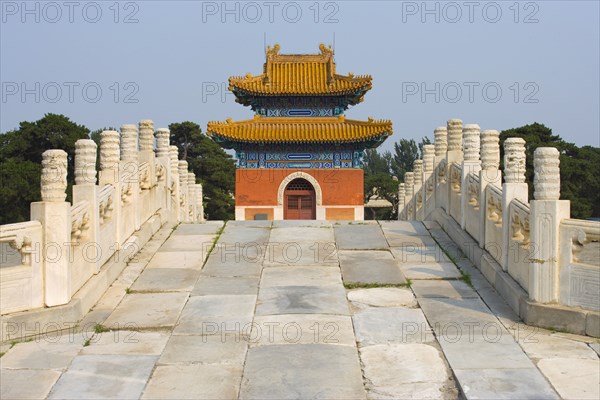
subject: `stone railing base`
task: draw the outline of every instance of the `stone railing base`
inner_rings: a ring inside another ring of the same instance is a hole
[[[477,240],[473,239],[457,222],[442,209],[436,209],[426,218],[438,223],[450,238],[461,250],[476,267],[515,313],[527,324],[543,328],[600,338],[600,313],[580,308],[562,306],[557,304],[544,304],[531,301],[525,291],[507,272],[503,271],[499,263],[485,250],[479,247]]]

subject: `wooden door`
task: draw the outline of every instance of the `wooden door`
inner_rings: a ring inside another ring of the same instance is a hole
[[[304,179],[298,178],[289,183],[284,192],[284,219],[288,220],[299,220],[316,219],[316,198],[314,189],[310,183]]]

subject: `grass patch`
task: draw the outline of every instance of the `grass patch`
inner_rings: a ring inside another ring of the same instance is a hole
[[[14,340],[10,342],[10,346],[9,349],[12,349],[18,342]]]
[[[87,341],[86,339],[83,345],[83,347],[86,347],[90,345],[91,341],[91,339],[87,339]]]
[[[97,335],[98,334],[110,331],[109,330],[109,329],[103,325],[102,324],[96,323],[94,327],[94,331]]]
[[[461,270],[459,270],[461,277],[458,279],[460,280],[467,284],[470,287],[474,289],[470,274],[467,273]]]
[[[125,288],[125,293],[127,294],[131,294],[133,292],[131,288]]]
[[[4,352],[0,352],[0,358],[7,353]]]
[[[354,282],[348,283],[344,283],[344,287],[347,289],[358,289],[381,288],[410,288],[412,281],[407,279],[405,283],[397,284],[374,283]]]

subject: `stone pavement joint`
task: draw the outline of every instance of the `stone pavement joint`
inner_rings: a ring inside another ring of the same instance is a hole
[[[599,398],[600,366],[597,343],[585,337],[549,332],[522,324],[484,278],[458,251],[438,224],[398,221],[354,223],[319,221],[230,221],[223,228],[223,223],[180,224],[169,236],[162,232],[131,263],[86,318],[92,327],[68,335],[2,347],[6,354],[0,358],[0,399],[19,398],[266,399],[324,398],[347,399],[568,398]]]

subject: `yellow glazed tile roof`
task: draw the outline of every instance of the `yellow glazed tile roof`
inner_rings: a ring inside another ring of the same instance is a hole
[[[264,73],[255,77],[250,74],[243,76],[234,76],[229,78],[229,89],[233,91],[237,89],[255,95],[336,95],[353,94],[357,92],[366,92],[372,88],[372,76],[340,75],[336,73],[332,49],[320,44],[321,54],[279,54],[279,45],[267,49],[267,60],[264,66]]]
[[[208,136],[218,136],[228,140],[249,143],[321,143],[325,142],[336,143],[344,143],[366,141],[384,135],[389,137],[392,133],[392,123],[388,120],[380,120],[376,121],[371,118],[367,121],[347,120],[342,114],[338,117],[316,117],[312,118],[300,117],[261,117],[257,114],[253,120],[233,121],[229,119],[224,122],[214,121],[209,123],[207,129]]]

